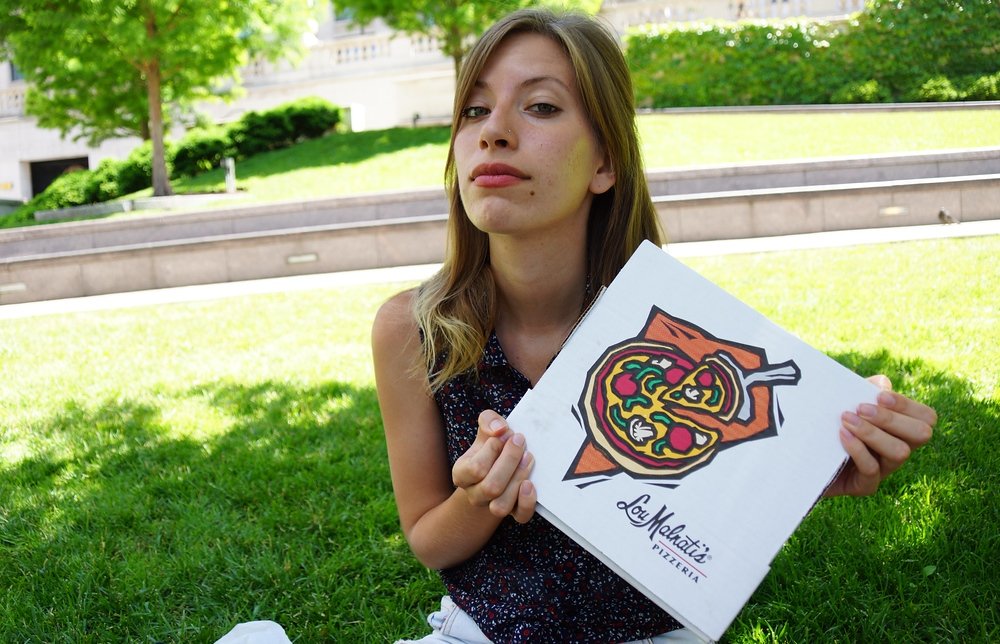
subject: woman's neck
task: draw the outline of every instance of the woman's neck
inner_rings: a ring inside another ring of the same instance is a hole
[[[575,321],[584,306],[587,277],[587,261],[583,243],[573,250],[543,245],[528,247],[524,244],[491,244],[491,268],[496,286],[498,299],[498,316],[526,331],[538,330],[543,331],[554,326],[564,325],[569,320]]]
[[[502,244],[491,244],[491,267],[497,291],[497,310],[495,330],[509,362],[535,384],[578,320],[585,304],[587,285],[586,256],[583,243],[578,244],[576,253],[565,248],[541,247],[528,248],[525,244]]]

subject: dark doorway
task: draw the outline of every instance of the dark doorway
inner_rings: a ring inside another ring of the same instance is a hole
[[[68,171],[90,168],[87,157],[71,158],[33,162],[30,165],[32,197],[43,191],[60,175]]]

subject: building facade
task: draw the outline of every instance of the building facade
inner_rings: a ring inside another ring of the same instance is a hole
[[[328,14],[309,38],[309,51],[302,64],[255,62],[241,71],[244,96],[230,103],[206,102],[197,107],[218,123],[236,120],[246,111],[267,109],[297,98],[317,96],[349,109],[352,130],[378,129],[424,123],[448,122],[454,90],[454,62],[442,54],[435,39],[398,34],[379,22],[360,29],[335,14],[331,6]],[[18,205],[44,189],[59,173],[76,168],[94,168],[104,157],[124,158],[140,141],[134,138],[111,139],[94,148],[36,125],[35,119],[24,112],[26,85],[8,61],[0,63],[0,213]],[[622,35],[634,27],[685,21],[803,16],[831,17],[861,10],[864,0],[610,0],[603,3],[600,14]]]

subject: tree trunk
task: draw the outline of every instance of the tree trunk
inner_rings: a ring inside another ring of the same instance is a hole
[[[154,196],[164,196],[172,194],[169,178],[167,171],[164,138],[164,126],[162,112],[162,101],[158,63],[154,60],[147,73],[147,88],[149,107],[149,120],[150,136],[152,143],[152,184]]]
[[[152,178],[153,196],[166,196],[172,194],[166,163],[160,70],[158,58],[153,57],[146,67],[146,82],[149,114],[148,118],[150,138],[152,142]],[[156,32],[155,16],[149,14],[147,18],[146,27],[148,35],[151,41],[155,38]]]

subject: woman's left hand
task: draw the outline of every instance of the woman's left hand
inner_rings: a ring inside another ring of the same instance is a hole
[[[937,420],[937,413],[929,407],[892,391],[890,381],[884,376],[874,376],[868,379],[882,389],[877,398],[877,405],[860,404],[855,412],[845,412],[841,418],[840,440],[851,459],[826,491],[825,496],[861,496],[873,494],[885,478],[900,467],[909,457],[913,450],[927,443],[932,435],[932,429]]]

